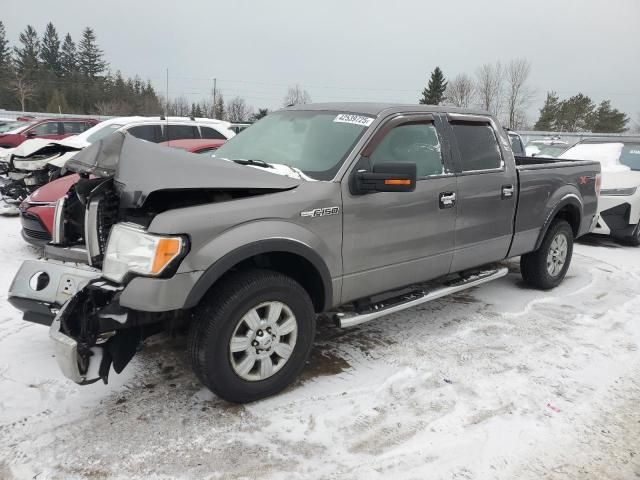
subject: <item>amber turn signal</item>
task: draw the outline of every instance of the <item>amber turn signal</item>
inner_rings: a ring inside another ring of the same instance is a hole
[[[157,245],[151,273],[156,274],[160,272],[174,259],[179,255],[183,244],[179,238],[161,238]]]
[[[409,179],[385,179],[384,182],[385,185],[411,185],[411,180]]]

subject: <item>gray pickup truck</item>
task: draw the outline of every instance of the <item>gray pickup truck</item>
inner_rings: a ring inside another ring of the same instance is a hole
[[[120,373],[148,335],[188,327],[189,353],[196,375],[210,390],[232,402],[246,402],[272,395],[289,385],[303,368],[312,347],[317,318],[331,318],[341,327],[352,326],[502,277],[508,272],[501,260],[519,256],[523,279],[534,288],[551,289],[562,281],[571,262],[573,239],[590,231],[596,220],[599,163],[587,161],[561,161],[514,156],[506,133],[488,113],[443,107],[340,103],[295,106],[271,114],[221,147],[212,159],[163,148],[117,133],[80,152],[68,166],[83,177],[56,206],[53,240],[46,250],[48,259],[78,257],[85,262],[26,261],[17,273],[9,292],[9,301],[24,313],[25,320],[49,325],[57,360],[65,375],[80,384],[107,379],[111,368]]]

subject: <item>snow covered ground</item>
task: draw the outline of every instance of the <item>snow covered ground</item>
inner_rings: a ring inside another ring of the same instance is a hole
[[[112,375],[110,384],[79,387],[63,378],[58,371],[45,327],[27,324],[6,301],[6,290],[21,261],[38,255],[19,238],[19,219],[0,217],[0,478],[188,478],[471,479],[630,479],[640,477],[640,296],[640,250],[590,236],[578,246],[565,284],[551,292],[537,292],[523,286],[515,262],[509,276],[490,284],[349,330],[323,325],[319,330],[313,357],[300,382],[279,396],[247,406],[228,405],[200,386],[187,365],[183,338],[153,340],[121,376]]]

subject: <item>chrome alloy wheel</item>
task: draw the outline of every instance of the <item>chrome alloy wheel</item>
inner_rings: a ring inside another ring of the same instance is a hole
[[[290,308],[286,304],[276,301],[262,303],[246,312],[237,324],[229,343],[230,362],[234,371],[240,378],[250,381],[259,381],[267,379],[276,373],[287,363],[293,352],[296,343],[298,327],[296,319]]]
[[[568,249],[568,240],[564,233],[558,233],[551,242],[547,258],[547,270],[550,276],[555,277],[559,275],[565,265]]]

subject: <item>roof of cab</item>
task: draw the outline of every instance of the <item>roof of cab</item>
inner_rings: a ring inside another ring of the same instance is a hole
[[[383,113],[421,112],[428,113],[450,113],[493,116],[486,111],[474,109],[453,107],[454,106],[443,106],[412,104],[383,103],[365,102],[336,102],[334,103],[322,103],[300,104],[284,108],[287,110],[305,110],[328,111],[335,111],[353,113],[360,113],[366,115],[378,116]]]

